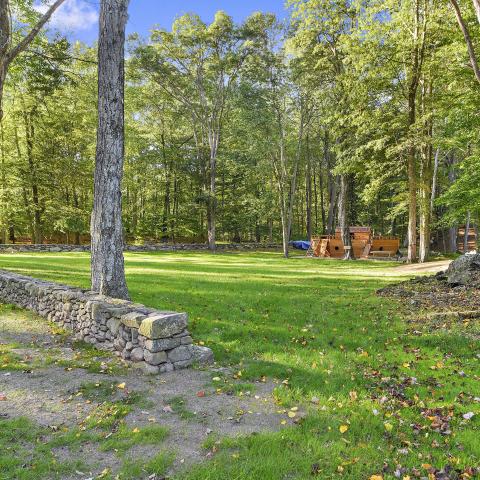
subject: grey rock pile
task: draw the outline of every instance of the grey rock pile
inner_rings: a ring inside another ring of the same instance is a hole
[[[453,286],[457,286],[461,285],[469,287],[480,287],[480,254],[465,254],[453,261],[449,266],[445,274],[448,283]]]

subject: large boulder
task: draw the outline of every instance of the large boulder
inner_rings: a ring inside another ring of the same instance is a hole
[[[458,258],[452,262],[446,272],[447,282],[452,285],[462,285],[472,287],[480,287],[480,254],[466,254]]]

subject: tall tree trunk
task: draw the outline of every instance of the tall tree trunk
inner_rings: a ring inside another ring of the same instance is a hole
[[[450,184],[454,183],[456,179],[455,162],[456,162],[455,157],[453,154],[446,156],[446,158],[448,169],[448,177]],[[457,228],[454,226],[450,226],[448,234],[449,244],[449,253],[457,253]]]
[[[439,164],[440,150],[441,149],[437,148],[435,153],[434,162],[433,176],[432,181],[432,187],[430,203],[430,208],[433,213],[434,210],[434,203],[436,195],[437,184],[438,170]]]
[[[165,139],[164,133],[163,131],[161,136],[162,148],[162,155],[166,178],[165,179],[165,186],[164,201],[162,219],[162,235],[161,240],[166,242],[168,239],[168,232],[170,212],[171,180],[171,174],[172,162],[167,162]]]
[[[422,154],[421,177],[420,200],[420,219],[419,224],[420,230],[419,261],[422,263],[427,262],[430,251],[432,204],[432,193],[433,171],[432,157],[433,153],[432,145],[433,129],[432,119],[427,114],[429,111],[429,100],[432,94],[432,80],[423,81],[422,96],[422,102],[423,114],[426,118],[424,133],[427,143],[424,145]]]
[[[341,235],[345,250],[343,260],[349,260],[354,259],[354,254],[350,236],[348,208],[349,188],[349,184],[350,180],[348,174],[342,174],[340,177],[340,189],[338,203],[338,223],[341,230]]]
[[[312,169],[310,153],[309,142],[309,137],[307,134],[306,141],[306,161],[307,161],[305,173],[306,193],[305,197],[306,215],[306,228],[307,238],[311,240],[312,234]]]
[[[210,251],[215,251],[216,247],[216,168],[217,154],[219,139],[219,133],[215,131],[211,131],[209,134],[210,158],[209,167],[210,165],[210,174],[209,179],[210,181],[207,208],[207,213],[208,245]]]
[[[464,253],[467,253],[468,251],[468,239],[469,235],[468,235],[470,227],[470,220],[471,216],[470,211],[467,211],[466,222],[465,226],[464,243]]]
[[[416,154],[416,149],[414,139],[410,137],[410,144],[408,148],[407,168],[408,186],[408,249],[407,260],[410,264],[415,261],[417,257],[417,187]],[[408,106],[409,116],[408,125],[411,130],[415,124],[416,114],[415,110],[416,106],[415,98],[416,94],[416,88],[409,91]],[[410,130],[408,134],[411,135]]]
[[[407,260],[410,264],[415,261],[417,257],[417,194],[416,141],[414,133],[414,129],[416,121],[416,97],[422,69],[425,52],[425,43],[427,27],[427,12],[421,9],[419,0],[415,0],[414,5],[415,10],[414,15],[413,41],[412,54],[412,62],[408,87],[408,115],[407,134],[409,138],[409,145],[407,155],[408,199],[409,203],[408,212],[408,251]]]
[[[5,145],[4,126],[3,121],[0,117],[0,129],[1,135],[0,139],[1,147],[0,157],[1,163],[1,187],[2,189],[0,197],[0,204],[1,208],[4,213],[0,218],[1,224],[1,238],[0,242],[4,244],[7,243],[7,227],[10,223],[9,215],[9,211],[7,203],[7,184],[6,175],[5,152]]]
[[[35,135],[35,128],[33,122],[33,113],[24,111],[23,114],[25,126],[26,146],[27,146],[26,153],[28,165],[29,176],[33,207],[33,238],[31,239],[33,244],[43,244],[42,227],[42,209],[40,202],[37,174],[37,170],[35,162],[33,150]]]
[[[105,295],[125,299],[129,298],[124,269],[122,219],[121,182],[123,174],[124,152],[124,57],[125,27],[129,0],[102,0],[100,10],[100,20],[98,52],[98,119],[97,142],[94,184],[94,201],[91,224],[92,247],[91,262],[91,281],[93,290]]]

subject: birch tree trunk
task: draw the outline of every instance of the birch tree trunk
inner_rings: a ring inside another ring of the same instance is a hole
[[[467,211],[466,222],[465,226],[464,241],[464,253],[467,253],[468,251],[468,239],[469,235],[468,235],[470,227],[470,220],[471,216],[470,211]]]
[[[98,54],[98,124],[96,158],[94,184],[94,202],[91,223],[92,251],[91,258],[91,276],[92,290],[108,296],[125,299],[129,298],[124,271],[122,217],[121,184],[123,173],[124,151],[124,53],[125,29],[129,0],[101,0]]]
[[[455,156],[452,154],[446,157],[448,169],[448,177],[450,184],[454,183],[456,179],[456,174],[455,165],[456,161]],[[449,253],[456,253],[457,249],[457,229],[455,226],[451,226],[448,233],[449,245]]]
[[[434,210],[434,203],[436,195],[437,183],[438,172],[439,162],[440,150],[441,149],[437,148],[435,153],[434,162],[433,176],[432,181],[432,187],[430,203],[430,208],[433,213]]]
[[[345,250],[343,260],[349,260],[354,259],[354,254],[351,241],[349,226],[348,210],[347,206],[348,202],[349,184],[349,178],[347,174],[342,174],[340,177],[340,189],[338,201],[338,223],[341,230],[341,235]]]
[[[306,227],[307,237],[309,241],[312,236],[312,172],[312,168],[310,152],[309,143],[309,138],[307,134],[306,141],[306,158],[305,183],[305,195],[306,217]]]

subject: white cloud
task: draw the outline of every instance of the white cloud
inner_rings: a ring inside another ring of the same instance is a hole
[[[49,22],[49,26],[56,28],[63,32],[69,31],[68,32],[85,30],[89,30],[98,23],[98,11],[93,5],[85,0],[66,0],[64,4],[55,12]],[[38,4],[34,7],[39,13],[45,13],[48,9],[48,5],[42,4]]]

